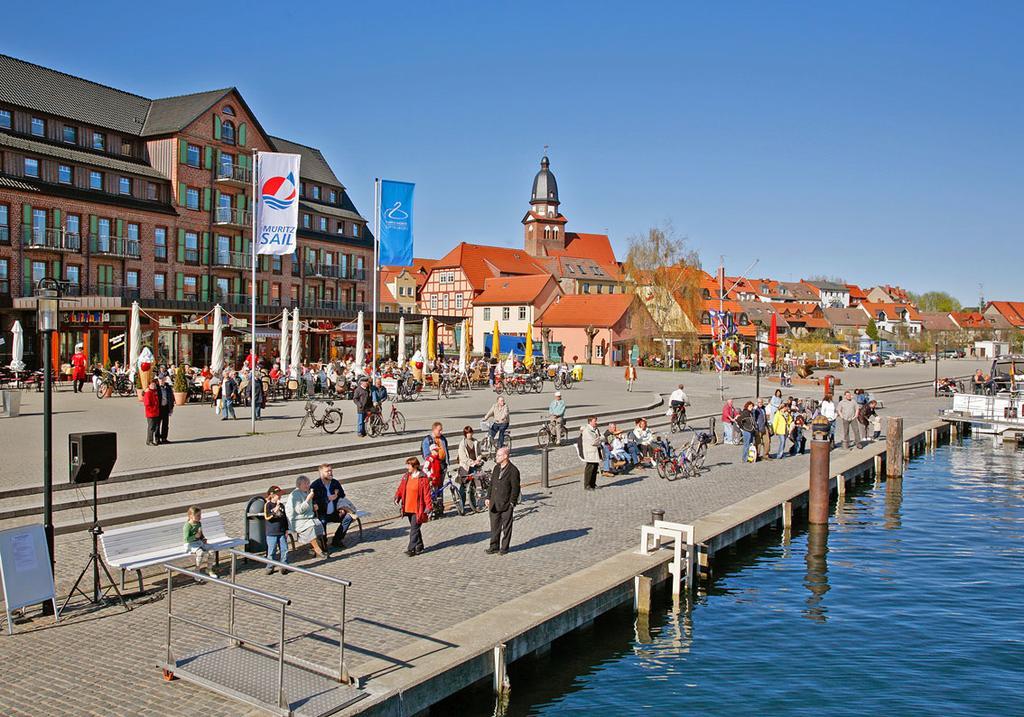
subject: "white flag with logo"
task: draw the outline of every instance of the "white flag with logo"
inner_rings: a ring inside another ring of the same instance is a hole
[[[259,153],[257,181],[258,192],[255,237],[257,254],[281,255],[294,253],[296,249],[296,235],[298,223],[298,195],[300,156],[293,154],[271,153]]]

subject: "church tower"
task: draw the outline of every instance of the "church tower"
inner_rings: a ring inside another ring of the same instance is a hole
[[[531,207],[523,219],[525,239],[525,249],[528,254],[538,257],[550,255],[550,250],[565,250],[565,230],[566,218],[560,213],[557,183],[553,174],[550,170],[548,156],[543,156],[540,165],[540,170],[534,178],[530,203]]]

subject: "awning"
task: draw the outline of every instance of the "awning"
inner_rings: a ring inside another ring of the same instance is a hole
[[[273,338],[280,338],[281,334],[280,328],[268,327],[257,327],[256,332],[256,339]],[[241,328],[236,328],[232,327],[230,330],[238,334],[248,336],[252,333],[247,327]]]

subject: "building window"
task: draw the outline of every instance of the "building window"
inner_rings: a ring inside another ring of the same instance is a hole
[[[193,276],[183,276],[183,295],[186,300],[197,300],[198,296],[197,291],[197,279]]]
[[[510,307],[505,306],[507,307],[502,307],[502,320],[509,320],[510,318]]]
[[[103,133],[94,131],[92,134],[92,148],[96,150],[104,151],[106,147],[106,135]]]
[[[710,313],[706,311],[701,313],[700,319],[701,325],[711,325]]]
[[[526,306],[518,306],[518,319],[521,321],[525,321],[527,317],[527,310]]]
[[[162,299],[166,298],[166,275],[163,273],[156,273],[154,276],[154,298]]]
[[[39,178],[39,163],[37,159],[31,158],[24,158],[24,175],[28,177],[32,177]]]
[[[337,195],[335,190],[330,190],[328,196],[328,200],[330,204],[337,204]]]
[[[603,342],[595,345],[595,354],[597,359],[602,360],[604,359],[604,351],[605,347]]]
[[[235,112],[232,106],[228,105],[222,106],[222,112],[227,115],[234,116]]]
[[[76,287],[80,284],[80,266],[68,265],[66,268],[66,280],[71,286]]]
[[[328,232],[328,220],[324,217],[318,217],[318,227],[319,231],[324,232]]]
[[[199,210],[199,190],[195,188],[186,188],[186,208],[193,210]]]
[[[302,214],[302,220],[303,228],[309,229],[311,226],[311,215],[307,214]]]
[[[305,182],[300,181],[300,196],[305,198],[306,194],[306,187]]]
[[[65,230],[67,234],[74,237],[78,237],[80,234],[80,216],[73,214],[67,214],[65,221]]]
[[[0,128],[7,129],[11,129],[12,123],[11,112],[8,110],[0,110]]]
[[[353,224],[352,227],[353,236],[358,238],[360,235],[360,225],[356,224]]]
[[[41,279],[46,278],[46,262],[38,261],[33,261],[31,266],[32,274],[32,281],[33,285],[37,284]]]
[[[63,125],[63,142],[71,144],[77,144],[78,136],[77,128],[70,125]]]
[[[483,321],[487,322],[491,320],[491,311],[490,307],[485,307],[483,310]]]
[[[293,306],[299,302],[299,285],[292,285],[290,289],[290,299]]]
[[[198,262],[198,232],[185,232],[185,260],[189,262]]]
[[[215,280],[215,288],[216,294],[215,301],[225,302],[229,302],[229,282],[228,278],[218,277]]]
[[[341,235],[345,234],[344,233],[345,224],[344,221],[339,220],[337,224],[337,234]]]
[[[130,195],[132,190],[132,183],[130,178],[126,177],[119,177],[119,193],[123,195]]]
[[[97,250],[101,252],[110,252],[110,220],[105,218],[99,218],[97,224],[98,233],[97,242]]]
[[[45,136],[45,120],[37,117],[31,117],[31,134],[35,136]]]
[[[167,261],[167,229],[163,227],[156,227],[154,230],[154,256],[157,261]]]
[[[136,270],[128,270],[125,275],[126,279],[126,284],[127,288],[132,289],[138,289],[139,283],[139,272]]]
[[[449,310],[449,293],[448,295],[447,293],[443,295],[442,307],[445,311]]]
[[[319,185],[312,185],[312,198],[319,200],[321,195],[321,189]]]
[[[89,188],[95,190],[102,191],[103,187],[103,176],[102,172],[96,171],[90,171]]]
[[[233,145],[236,141],[236,136],[234,122],[227,120],[222,123],[221,139],[224,143]]]
[[[0,294],[9,294],[10,292],[9,280],[8,261],[7,259],[0,259]]]
[[[156,201],[158,197],[158,192],[156,184],[151,182],[147,182],[146,193],[146,198],[151,201]]]
[[[38,241],[43,239],[45,235],[47,211],[43,209],[32,209],[32,230],[33,238]]]
[[[566,264],[566,268],[569,274],[574,274],[575,272],[572,265],[568,264]]]
[[[186,165],[199,168],[201,160],[201,151],[199,147],[190,143],[186,144]]]
[[[121,154],[125,156],[131,156],[133,153],[133,147],[132,143],[126,141],[122,141],[121,146]]]
[[[70,166],[66,165],[59,165],[58,170],[58,182],[64,184],[71,184],[72,180],[72,171]]]
[[[463,295],[460,293],[455,295],[455,308],[458,310],[462,310],[464,307],[463,303],[464,299]]]
[[[291,272],[292,276],[296,277],[300,276],[300,263],[297,254],[293,254],[291,261]]]
[[[437,296],[435,293],[430,296],[430,309],[432,312],[437,310],[438,307]]]
[[[581,293],[584,294],[589,294],[590,292],[590,285],[587,281],[582,283],[582,288]]]

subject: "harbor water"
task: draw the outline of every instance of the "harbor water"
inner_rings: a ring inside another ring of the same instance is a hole
[[[716,557],[714,581],[677,610],[664,604],[650,616],[649,625],[637,624],[630,609],[612,612],[589,628],[559,640],[545,656],[518,661],[511,669],[512,692],[506,715],[830,715],[1024,715],[1024,453],[977,440],[943,447],[910,463],[905,478],[857,486],[833,512],[828,529],[808,528],[802,515],[793,534],[767,531]],[[439,713],[493,715],[494,697],[481,685],[446,700]]]

